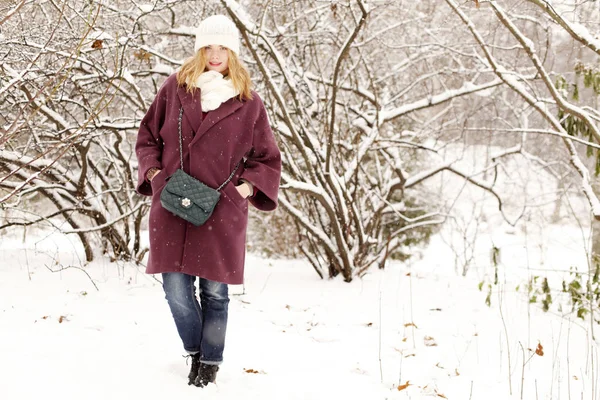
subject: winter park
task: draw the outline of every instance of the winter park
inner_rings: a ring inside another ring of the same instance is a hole
[[[201,399],[319,400],[323,399],[600,400],[600,2],[593,0],[5,0],[0,2],[0,399]]]

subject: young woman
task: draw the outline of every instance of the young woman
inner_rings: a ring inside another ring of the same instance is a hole
[[[166,80],[141,122],[136,144],[138,164],[138,193],[152,197],[149,219],[150,253],[146,272],[152,274],[161,273],[165,294],[184,348],[192,357],[188,383],[203,387],[214,381],[223,357],[228,314],[228,284],[241,284],[243,280],[248,203],[260,210],[268,211],[276,209],[281,167],[280,153],[269,125],[266,110],[259,96],[251,90],[250,76],[239,60],[239,33],[231,20],[217,14],[202,21],[197,30],[194,56],[185,61],[181,69]],[[221,195],[212,215],[203,225],[196,226],[161,207],[160,195],[170,176],[181,166],[180,153],[183,159],[183,171],[215,189],[232,177],[221,190]],[[196,295],[196,280],[199,287],[199,302]],[[181,146],[179,134],[181,125]]]

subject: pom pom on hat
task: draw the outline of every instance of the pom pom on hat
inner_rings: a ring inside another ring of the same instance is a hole
[[[230,19],[223,15],[214,15],[203,20],[199,25],[196,30],[195,52],[206,45],[216,44],[224,46],[230,49],[237,54],[239,54],[240,46],[238,29]]]

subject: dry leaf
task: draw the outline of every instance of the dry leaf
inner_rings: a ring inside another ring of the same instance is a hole
[[[406,276],[411,276],[411,273],[409,272],[404,275]]]
[[[479,0],[474,0],[475,2],[476,8],[480,8],[480,5]]]
[[[46,315],[47,316],[44,316],[41,318],[45,320],[50,317]]]
[[[575,380],[579,380],[579,378],[577,376],[573,376],[574,381]]]
[[[405,323],[404,326],[406,327],[413,326],[418,329],[418,328],[414,322],[408,322],[410,323]]]
[[[543,348],[541,344],[542,343],[538,343],[538,345],[535,351],[535,355],[536,354],[540,356],[542,356],[544,355]]]
[[[367,327],[371,327],[373,324],[374,323],[370,322],[366,324]]]
[[[437,396],[442,398],[446,399],[448,398],[444,395],[440,393],[435,392],[437,393],[436,394]]]
[[[61,315],[58,320],[59,323],[62,323],[64,321],[68,321],[68,320],[66,316],[63,316]]]
[[[248,369],[244,368],[244,372],[251,374],[267,374],[263,371],[259,371],[251,368]]]
[[[92,43],[92,46],[90,46],[94,49],[102,49],[103,47],[103,40],[97,39]]]
[[[150,53],[145,51],[141,49],[138,50],[134,52],[134,56],[138,59],[142,61],[147,61],[150,59],[151,55]]]
[[[434,308],[430,309],[430,311],[442,311],[442,309],[440,308]]]
[[[291,306],[290,305],[286,305],[285,308],[289,310],[291,310]]]
[[[407,341],[407,337],[403,337],[402,342],[406,342]]]
[[[437,346],[437,343],[436,343],[434,338],[429,336],[425,336],[424,339],[424,344],[427,346],[434,347],[432,346]]]
[[[406,381],[406,383],[398,386],[397,389],[399,391],[401,391],[405,389],[409,386],[410,386],[410,385],[409,381]]]
[[[455,374],[456,376],[460,376],[460,374],[458,370],[457,369],[456,367],[455,369]]]

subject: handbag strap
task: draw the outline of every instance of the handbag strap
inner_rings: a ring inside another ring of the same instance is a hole
[[[183,111],[183,107],[180,107],[180,110],[178,122],[179,147],[180,159],[181,169],[183,172],[183,157],[182,134],[182,123]],[[241,159],[236,165],[234,169],[231,173],[227,180],[220,185],[216,190],[219,191],[228,183],[230,182],[241,163]]]

